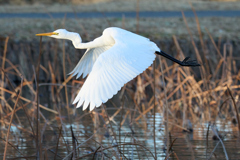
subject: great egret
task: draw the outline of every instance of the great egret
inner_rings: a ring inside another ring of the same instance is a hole
[[[54,38],[71,40],[75,48],[80,49],[87,49],[84,55],[70,74],[73,76],[77,75],[78,79],[83,73],[83,79],[88,73],[89,75],[84,84],[73,102],[73,104],[77,103],[77,108],[83,105],[83,111],[90,105],[90,111],[104,103],[119,91],[124,84],[128,82],[148,68],[153,62],[155,58],[155,53],[163,56],[183,66],[199,66],[199,64],[195,61],[188,61],[189,57],[185,58],[182,62],[174,58],[160,50],[155,43],[144,37],[122,29],[114,27],[111,27],[104,30],[102,36],[99,37],[88,43],[82,43],[82,39],[78,33],[70,32],[64,29],[58,29],[53,32],[36,34],[36,36],[48,36]]]

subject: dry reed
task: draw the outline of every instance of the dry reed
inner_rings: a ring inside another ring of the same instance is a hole
[[[224,120],[232,121],[232,115],[236,116],[239,133],[240,128],[239,121],[239,102],[238,98],[240,85],[239,71],[237,71],[237,62],[240,58],[232,56],[233,48],[228,44],[216,44],[208,30],[207,30],[213,50],[210,51],[218,58],[215,63],[205,55],[209,52],[210,44],[207,46],[202,38],[202,33],[199,21],[195,13],[197,28],[199,33],[200,49],[197,45],[191,34],[191,30],[183,13],[183,18],[190,37],[190,41],[198,61],[203,64],[200,69],[182,68],[175,64],[170,64],[166,59],[157,59],[153,66],[148,69],[142,74],[132,81],[125,85],[118,95],[100,109],[97,109],[93,112],[77,110],[70,104],[74,97],[77,91],[83,84],[85,80],[73,80],[71,76],[65,77],[68,64],[74,63],[67,57],[68,52],[64,45],[61,48],[57,42],[52,48],[54,53],[52,57],[53,61],[47,61],[46,65],[40,65],[42,54],[50,50],[40,46],[40,51],[36,69],[36,87],[34,82],[34,78],[25,78],[23,75],[21,85],[14,85],[8,77],[13,75],[18,76],[21,71],[21,66],[15,65],[7,58],[7,49],[3,51],[3,55],[1,59],[2,65],[2,80],[0,88],[1,92],[1,126],[8,126],[8,131],[3,130],[1,138],[5,145],[11,145],[15,152],[12,157],[17,158],[29,159],[33,157],[49,159],[54,158],[68,159],[70,157],[77,159],[86,158],[112,158],[121,159],[136,158],[143,159],[147,157],[157,159],[160,154],[165,154],[163,158],[167,159],[173,157],[177,159],[181,159],[181,154],[175,149],[180,138],[176,142],[176,138],[169,144],[168,132],[175,130],[188,131],[189,135],[192,129],[187,125],[188,121],[207,130],[205,139],[207,144],[205,151],[205,158],[210,158],[216,150],[215,147],[209,156],[209,151],[212,147],[208,138],[210,134],[207,128],[203,124],[210,122],[217,122],[224,113]],[[32,153],[28,157],[27,154],[16,148],[17,142],[14,142],[14,138],[21,139],[20,137],[14,137],[10,131],[11,126],[16,128],[23,133],[20,135],[27,140],[29,134],[37,140],[31,144],[38,153]],[[173,45],[176,50],[178,59],[182,59],[186,56],[176,36],[173,36]],[[45,87],[49,88],[48,107],[38,99],[44,91],[41,91]],[[163,139],[164,135],[167,139],[164,143],[168,145],[165,153],[158,148],[158,141]],[[197,158],[191,141],[186,140],[190,147],[192,157]],[[10,151],[9,147],[4,150],[4,158],[11,157]],[[39,76],[44,74],[48,77],[47,81],[40,83]],[[151,150],[145,142],[149,140],[152,135],[153,145]],[[63,53],[61,58],[57,57],[58,50],[62,48]],[[32,120],[36,120],[36,124],[32,123],[31,119],[29,115],[33,115]],[[54,132],[51,137],[47,137],[49,131]],[[23,93],[30,93],[30,96],[25,94],[19,95],[20,90]],[[21,123],[22,119],[27,119],[28,123]],[[56,65],[61,59],[63,66]],[[47,143],[52,139],[57,143]],[[35,109],[37,112],[35,117],[33,114]],[[123,17],[123,25],[125,27],[125,21]],[[225,48],[222,53],[220,47]],[[22,111],[26,117],[21,116]],[[37,102],[31,97],[36,97]],[[228,154],[230,159],[232,155]],[[15,106],[19,104],[18,108]],[[137,21],[141,20],[136,18]]]

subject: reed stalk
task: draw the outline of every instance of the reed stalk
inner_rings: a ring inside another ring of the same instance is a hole
[[[232,100],[233,104],[236,114],[237,121],[238,125],[238,133],[240,137],[240,121],[238,109],[234,98],[233,97],[231,90],[230,90],[228,86],[227,89],[229,93]]]
[[[167,87],[165,83],[164,76],[164,74],[160,75],[162,76],[162,81],[163,85],[164,95],[165,99],[164,97],[165,102],[164,109],[164,119],[166,119],[164,125],[165,123],[165,137],[167,145],[167,147],[166,145],[167,149],[169,148],[169,144],[168,133],[169,132],[168,129],[168,105],[167,96],[166,87]],[[163,68],[162,64],[161,57],[159,57],[159,60],[161,68],[161,72],[163,73]],[[168,154],[168,150],[166,150],[166,157],[167,157],[169,153]]]
[[[8,140],[10,132],[11,126],[13,119],[17,104],[18,104],[19,96],[21,94],[22,90],[22,85],[23,79],[21,76],[21,87],[19,92],[17,96],[17,97],[14,107],[11,117],[10,122],[8,128],[6,140],[5,145],[4,153],[3,160],[7,159],[6,158],[6,154],[8,145]]]
[[[38,61],[36,71],[36,98],[37,110],[36,115],[37,119],[36,124],[36,138],[37,152],[36,156],[37,154],[37,159],[42,159],[42,153],[41,142],[40,125],[40,115],[39,117],[40,110],[39,103],[40,105],[39,100],[39,77],[40,65],[42,54],[42,36],[40,36],[39,53]]]
[[[156,114],[156,102],[155,97],[156,97],[155,93],[156,95],[155,90],[156,90],[155,87],[156,83],[155,82],[155,75],[156,61],[154,61],[153,64],[153,87],[154,85],[153,90],[153,94],[154,98],[153,102],[154,106],[153,108],[154,112],[153,115],[154,113],[153,122],[153,133],[154,147],[155,159],[157,159],[156,143],[156,131],[155,127],[156,123],[155,125],[156,117],[155,118]]]
[[[4,48],[2,60],[2,70],[6,69],[5,68],[5,64],[6,58],[7,49],[9,38],[10,37],[6,37],[5,40],[4,44]],[[4,85],[4,74],[2,74],[1,77],[2,81],[1,82],[1,86],[3,89]],[[3,109],[2,111],[3,107],[0,107],[0,114],[3,115]],[[4,92],[5,91],[1,90],[1,96],[4,97]],[[1,101],[1,106],[4,106],[4,101]],[[2,115],[1,118],[2,120]]]

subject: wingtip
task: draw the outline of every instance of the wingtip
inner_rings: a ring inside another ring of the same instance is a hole
[[[80,108],[82,106],[80,105],[78,106],[76,106],[76,108]]]
[[[69,73],[66,75],[70,75],[73,76],[71,75],[75,72],[73,71]]]
[[[80,76],[81,78],[82,73],[78,73],[76,77],[77,80]]]
[[[72,104],[76,104],[79,100],[80,99],[75,98],[73,102],[72,103]]]
[[[83,104],[84,100],[83,98],[80,98],[79,99],[76,97],[77,100],[78,101],[77,108],[78,108],[83,105],[82,104]],[[78,100],[79,100],[79,101]]]
[[[90,103],[90,106],[89,111],[90,111],[94,110],[95,106],[95,104],[94,103]]]
[[[89,102],[85,100],[83,107],[83,111],[88,108],[89,104]]]

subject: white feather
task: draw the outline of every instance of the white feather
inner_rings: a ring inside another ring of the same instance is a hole
[[[160,51],[160,49],[152,42],[149,39],[122,29],[114,27],[110,27],[103,31],[103,35],[90,42],[82,43],[82,40],[79,34],[73,32],[69,32],[64,29],[59,29],[49,34],[37,34],[40,35],[51,35],[50,37],[61,39],[67,39],[71,40],[75,48],[80,49],[87,49],[84,55],[70,74],[79,78],[82,74],[84,79],[89,73],[89,75],[86,80],[78,94],[73,102],[73,104],[77,103],[77,108],[83,105],[83,111],[90,105],[90,110],[92,110],[96,107],[98,107],[103,103],[104,103],[119,91],[124,84],[128,82],[141,73],[148,67],[151,65],[155,58],[155,51]]]
[[[112,47],[110,46],[104,46],[102,47],[90,48],[86,50],[86,51],[83,56],[80,60],[76,66],[73,70],[73,71],[68,74],[73,74],[72,76],[78,75],[77,76],[78,79],[83,73],[83,78],[84,78],[90,73],[95,62],[100,54],[104,52],[110,48]]]
[[[94,102],[90,102],[90,111],[91,111],[95,108],[96,104]]]
[[[89,105],[89,101],[87,100],[86,99],[83,106],[83,110],[87,109],[88,105]]]
[[[156,45],[152,45],[154,43],[145,38],[131,33],[123,30],[118,30],[118,32],[124,32],[122,33],[116,33],[116,30],[110,30],[109,31],[115,42],[114,46],[100,54],[94,64],[91,71],[74,102],[75,102],[82,98],[86,101],[91,103],[90,110],[92,110],[95,106],[98,107],[109,99],[119,91],[124,84],[131,80],[139,74],[143,72],[146,68],[150,66],[155,58]],[[83,111],[87,106],[84,104]],[[92,94],[94,96],[88,96]],[[129,38],[124,38],[126,36]]]
[[[76,108],[82,107],[80,106],[83,104],[84,100],[82,97],[80,100],[76,98],[75,100],[76,100],[73,104],[77,103],[78,101],[77,107]]]

